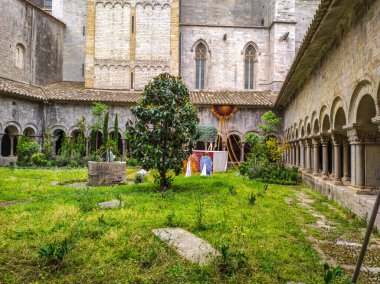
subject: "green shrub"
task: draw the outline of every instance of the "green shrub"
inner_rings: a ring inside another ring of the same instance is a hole
[[[241,167],[239,167],[240,173],[246,175],[251,179],[266,183],[272,183],[286,185],[294,185],[299,183],[300,179],[298,175],[298,168],[296,167],[289,169],[282,166],[267,164],[268,165],[257,166],[257,167],[249,165],[245,165]]]
[[[239,270],[243,268],[247,265],[248,259],[244,252],[240,251],[241,250],[235,251],[231,250],[229,244],[223,244],[220,248],[221,254],[219,257],[217,261],[219,270],[222,274],[231,275]]]
[[[128,158],[126,161],[127,165],[131,167],[135,167],[139,165],[139,163],[137,159],[132,158]]]
[[[30,141],[29,137],[28,137],[24,135],[19,139],[16,149],[17,154],[18,158],[18,165],[21,166],[31,166],[32,164],[32,155],[38,153],[39,147],[38,143],[34,141]]]
[[[143,183],[145,179],[143,174],[142,174],[139,173],[135,174],[134,182],[135,184],[139,184]]]
[[[32,161],[35,166],[40,167],[46,167],[48,163],[48,162],[44,154],[42,153],[36,153],[32,155]]]

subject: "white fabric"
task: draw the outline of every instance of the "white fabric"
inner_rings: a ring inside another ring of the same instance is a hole
[[[213,151],[213,172],[215,173],[222,172],[226,172],[227,168],[228,158],[228,152],[226,151]]]
[[[205,166],[204,164],[201,174],[201,176],[207,176],[206,164]]]
[[[191,168],[191,164],[190,159],[188,159],[186,171],[186,173],[185,177],[190,177],[192,174]]]

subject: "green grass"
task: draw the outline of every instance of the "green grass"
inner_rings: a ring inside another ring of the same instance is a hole
[[[291,281],[310,283],[323,283],[323,263],[305,235],[304,225],[315,220],[303,207],[286,205],[285,198],[294,198],[297,191],[302,190],[322,200],[316,204],[336,222],[340,222],[339,233],[348,233],[352,228],[350,220],[342,217],[342,210],[329,211],[324,207],[325,199],[307,188],[270,185],[267,191],[263,192],[262,185],[238,176],[234,172],[206,177],[176,178],[172,190],[163,194],[157,191],[153,183],[84,189],[77,189],[51,183],[86,178],[86,169],[33,170],[0,168],[0,202],[14,200],[31,200],[31,202],[0,208],[0,283],[209,283],[284,283]],[[183,259],[154,236],[150,230],[168,225],[181,227],[205,239],[218,249],[224,244],[228,244],[231,251],[240,252],[247,257],[247,263],[232,273],[226,274],[220,271],[217,261],[203,267],[193,264]],[[39,249],[56,241],[61,242],[66,238],[72,240],[73,248],[66,256],[62,265],[51,265],[38,255]],[[122,199],[126,207],[110,210],[99,210],[96,203],[113,199]],[[256,198],[253,206],[249,201],[252,192]],[[200,204],[202,208],[202,220],[198,219]],[[129,177],[133,177],[133,170],[128,170]]]

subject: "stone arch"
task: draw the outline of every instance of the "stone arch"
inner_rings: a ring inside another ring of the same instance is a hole
[[[205,40],[201,38],[202,39],[198,39],[193,45],[192,44],[191,51],[194,55],[194,60],[195,58],[195,50],[197,46],[201,43],[206,47],[207,54],[208,53],[211,57],[211,51],[208,44],[207,44],[206,40]],[[208,59],[210,58],[205,58]]]
[[[332,125],[335,130],[335,125],[339,125],[341,129],[344,125],[341,125],[342,121],[345,121],[345,125],[347,123],[347,119],[346,115],[347,113],[346,108],[347,110],[344,100],[339,96],[338,96],[334,98],[333,103],[331,109],[330,116]],[[341,121],[336,122],[335,120],[337,117],[337,113],[339,110],[339,114],[338,119]],[[344,114],[344,120],[342,116],[340,115]]]
[[[255,50],[255,56],[256,54],[255,60],[257,60],[257,56],[261,54],[260,53],[258,45],[253,41],[250,41],[246,43],[241,51],[241,55],[244,55],[245,53],[245,52],[249,46],[252,46]]]
[[[321,130],[322,133],[327,133],[331,128],[330,118],[328,114],[325,114],[322,119]]]
[[[238,162],[240,161],[241,151],[240,143],[242,140],[241,141],[241,136],[238,135],[237,132],[230,132],[227,138],[227,149],[229,153],[229,161],[232,162]]]
[[[25,46],[23,44],[19,43],[17,43],[15,53],[16,51],[15,58],[15,65],[17,68],[24,69],[25,63]]]
[[[369,94],[365,94],[365,95],[361,97],[357,107],[356,112],[355,122],[360,125],[373,125],[372,119],[377,116],[376,115],[376,106],[375,101],[371,95]]]
[[[5,123],[3,127],[4,129],[4,133],[6,129],[6,128],[10,126],[15,127],[17,130],[18,134],[21,133],[22,133],[22,132],[21,128],[22,129],[19,123],[15,121],[9,121]]]
[[[17,147],[18,136],[21,132],[20,131],[19,125],[13,124],[14,123],[9,123],[4,126],[4,134],[2,135],[1,142],[1,155],[5,157],[12,156],[14,156],[16,147]]]
[[[316,135],[320,133],[320,124],[318,119],[316,119],[315,121],[314,119],[313,127],[312,131],[313,135]]]
[[[51,132],[54,136],[54,132],[61,130],[66,134],[67,133],[67,129],[62,125],[55,125],[51,128]]]
[[[343,108],[344,107],[339,107],[336,111],[333,118],[333,129],[336,130],[343,130],[343,128],[347,123],[346,114]]]
[[[312,131],[310,122],[309,122],[306,127],[306,134],[309,138],[312,134]]]
[[[369,80],[365,79],[358,83],[354,90],[354,91],[351,97],[349,109],[348,114],[348,120],[349,124],[357,123],[356,122],[357,116],[357,112],[359,105],[359,104],[364,96],[369,95],[370,95],[375,103],[376,99],[378,98],[374,97],[374,90],[373,85]],[[378,109],[376,109],[376,105],[375,104],[375,109],[378,114]]]
[[[118,133],[118,155],[121,156],[123,155],[123,150],[122,131],[119,130],[117,133]],[[109,138],[114,140],[115,139],[114,135],[115,135],[114,127],[112,130],[110,130],[109,136],[111,137]]]
[[[302,136],[304,133],[303,124],[303,120],[301,119],[298,124],[298,127],[297,127],[299,131],[299,136],[296,137],[298,138],[302,138]]]
[[[38,129],[36,125],[31,123],[26,124],[23,128],[23,132],[25,135],[26,130],[29,134],[30,132],[31,129],[33,133],[32,135],[38,135],[39,131],[38,133]]]

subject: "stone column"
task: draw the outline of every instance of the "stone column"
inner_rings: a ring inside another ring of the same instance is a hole
[[[205,151],[207,151],[207,142],[204,142]]]
[[[241,142],[240,149],[241,150],[240,157],[240,162],[244,162],[244,152],[245,142]]]
[[[342,177],[342,170],[341,163],[342,165],[341,154],[341,149],[342,137],[337,135],[333,135],[333,141],[334,153],[333,151],[334,157],[333,163],[334,173],[334,179],[336,182],[340,182]]]
[[[300,169],[304,169],[305,167],[305,163],[304,142],[305,141],[301,140],[299,142],[300,155],[300,159],[299,163],[300,165]]]
[[[345,139],[342,144],[343,146],[343,181],[350,181],[349,172],[349,145],[347,141]]]
[[[306,151],[306,167],[308,173],[312,172],[311,165],[311,142],[308,138],[306,141],[305,139]]]
[[[14,142],[15,136],[13,135],[8,136],[10,137],[10,157],[14,157]]]
[[[85,156],[88,157],[89,155],[89,144],[90,140],[89,137],[85,137]]]
[[[315,139],[315,137],[312,142],[313,144],[313,152],[314,158],[313,175],[317,176],[318,174],[319,176],[320,169],[319,162],[320,164],[319,157],[319,143],[320,143],[319,139]]]
[[[323,179],[328,179],[328,141],[327,137],[325,137],[321,139],[322,147],[322,173]]]
[[[222,151],[226,151],[226,147],[227,143],[226,142],[222,142]]]
[[[299,153],[300,155],[299,146],[299,142],[297,141],[295,145],[295,158],[296,158],[295,160],[295,164],[298,168],[299,166],[299,160],[300,162]]]
[[[363,133],[361,133],[355,128],[351,128],[347,133],[349,142],[351,146],[351,156],[352,160],[351,167],[351,172],[353,177],[352,182],[352,186],[362,188],[366,187],[365,186],[365,152],[364,137]]]
[[[122,139],[122,156],[125,157],[127,148],[127,144],[126,139]]]

